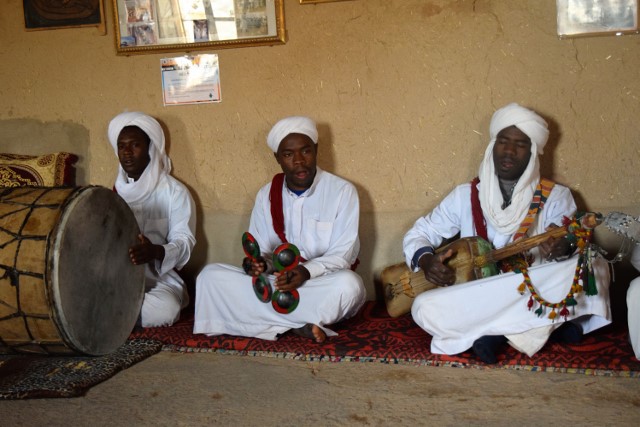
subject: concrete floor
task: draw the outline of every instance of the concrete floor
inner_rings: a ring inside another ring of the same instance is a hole
[[[640,426],[640,378],[621,378],[562,373],[529,372],[499,369],[473,369],[349,362],[312,362],[210,353],[180,353],[162,352],[137,364],[89,390],[85,397],[65,399],[41,399],[0,402],[0,426],[188,426],[211,425],[248,426],[334,426],[495,425],[622,426]]]

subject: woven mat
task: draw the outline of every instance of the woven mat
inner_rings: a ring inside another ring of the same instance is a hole
[[[144,339],[127,340],[118,350],[108,355],[95,357],[83,356],[50,356],[28,355],[0,355],[0,400],[38,398],[69,397],[75,397],[83,395],[93,386],[106,380],[121,371],[137,363],[158,352],[162,349],[162,342]]]
[[[437,355],[430,352],[431,337],[416,325],[410,315],[394,318],[389,317],[382,303],[368,302],[357,316],[332,327],[339,335],[328,339],[324,344],[317,344],[308,339],[291,334],[287,334],[274,341],[225,335],[212,337],[193,333],[193,313],[185,312],[179,322],[168,328],[149,328],[134,333],[131,338],[143,338],[161,341],[164,345],[163,350],[183,352],[206,352],[213,351],[221,353],[285,358],[312,361],[345,361],[483,368],[492,369],[498,368],[534,371],[552,371],[614,376],[640,377],[640,361],[634,357],[628,338],[626,327],[609,326],[587,335],[579,345],[549,343],[533,357],[529,357],[508,346],[496,365],[484,365],[470,351],[453,356]]]

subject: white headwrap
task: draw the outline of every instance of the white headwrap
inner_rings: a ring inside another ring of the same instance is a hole
[[[318,140],[318,133],[315,122],[311,119],[307,117],[297,116],[293,116],[282,119],[273,126],[267,137],[267,143],[274,153],[276,153],[281,142],[286,136],[292,133],[302,134],[308,136],[316,145]]]
[[[515,103],[512,103],[494,112],[490,126],[490,141],[479,169],[480,186],[479,191],[479,196],[482,209],[487,220],[499,233],[507,235],[515,233],[526,216],[534,193],[540,178],[538,154],[542,154],[549,135],[548,127],[546,121],[536,113]],[[511,203],[507,208],[501,209],[504,202],[499,185],[498,177],[495,172],[495,166],[493,160],[493,150],[497,135],[500,131],[514,125],[531,139],[531,157],[527,166],[517,183],[512,195]]]
[[[129,183],[127,175],[120,164],[115,184],[116,192],[128,203],[135,203],[143,201],[156,187],[160,180],[171,172],[171,162],[165,152],[165,137],[161,126],[155,119],[141,112],[124,112],[112,119],[108,127],[108,137],[117,157],[118,153],[117,143],[121,130],[127,126],[136,126],[145,132],[150,137],[149,151],[150,161],[140,177],[137,181]]]

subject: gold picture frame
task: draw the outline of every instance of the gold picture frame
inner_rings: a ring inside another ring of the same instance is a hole
[[[116,53],[122,55],[168,52],[188,52],[205,49],[209,50],[284,44],[286,40],[286,33],[284,15],[284,0],[112,0]]]

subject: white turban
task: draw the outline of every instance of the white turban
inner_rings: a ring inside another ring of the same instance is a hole
[[[527,213],[534,193],[540,179],[538,155],[542,153],[548,139],[549,133],[546,121],[536,113],[515,103],[511,103],[495,112],[490,123],[490,141],[479,169],[480,186],[479,195],[482,210],[489,223],[500,233],[508,235],[516,232]],[[512,196],[510,205],[502,210],[502,206],[504,202],[493,160],[493,150],[497,135],[500,131],[514,125],[531,139],[531,157],[525,170],[515,186]]]
[[[130,183],[126,174],[120,164],[115,184],[116,191],[129,204],[143,201],[154,190],[161,179],[171,171],[171,162],[165,152],[165,136],[161,126],[155,119],[141,112],[124,112],[112,119],[108,127],[108,137],[117,157],[118,153],[117,143],[119,135],[124,127],[135,126],[144,131],[150,137],[149,151],[150,161],[138,180]]]
[[[297,116],[293,116],[282,119],[273,126],[267,137],[267,143],[274,153],[276,153],[281,142],[287,135],[294,133],[306,135],[316,144],[318,140],[318,133],[315,122],[311,119],[307,117]]]

